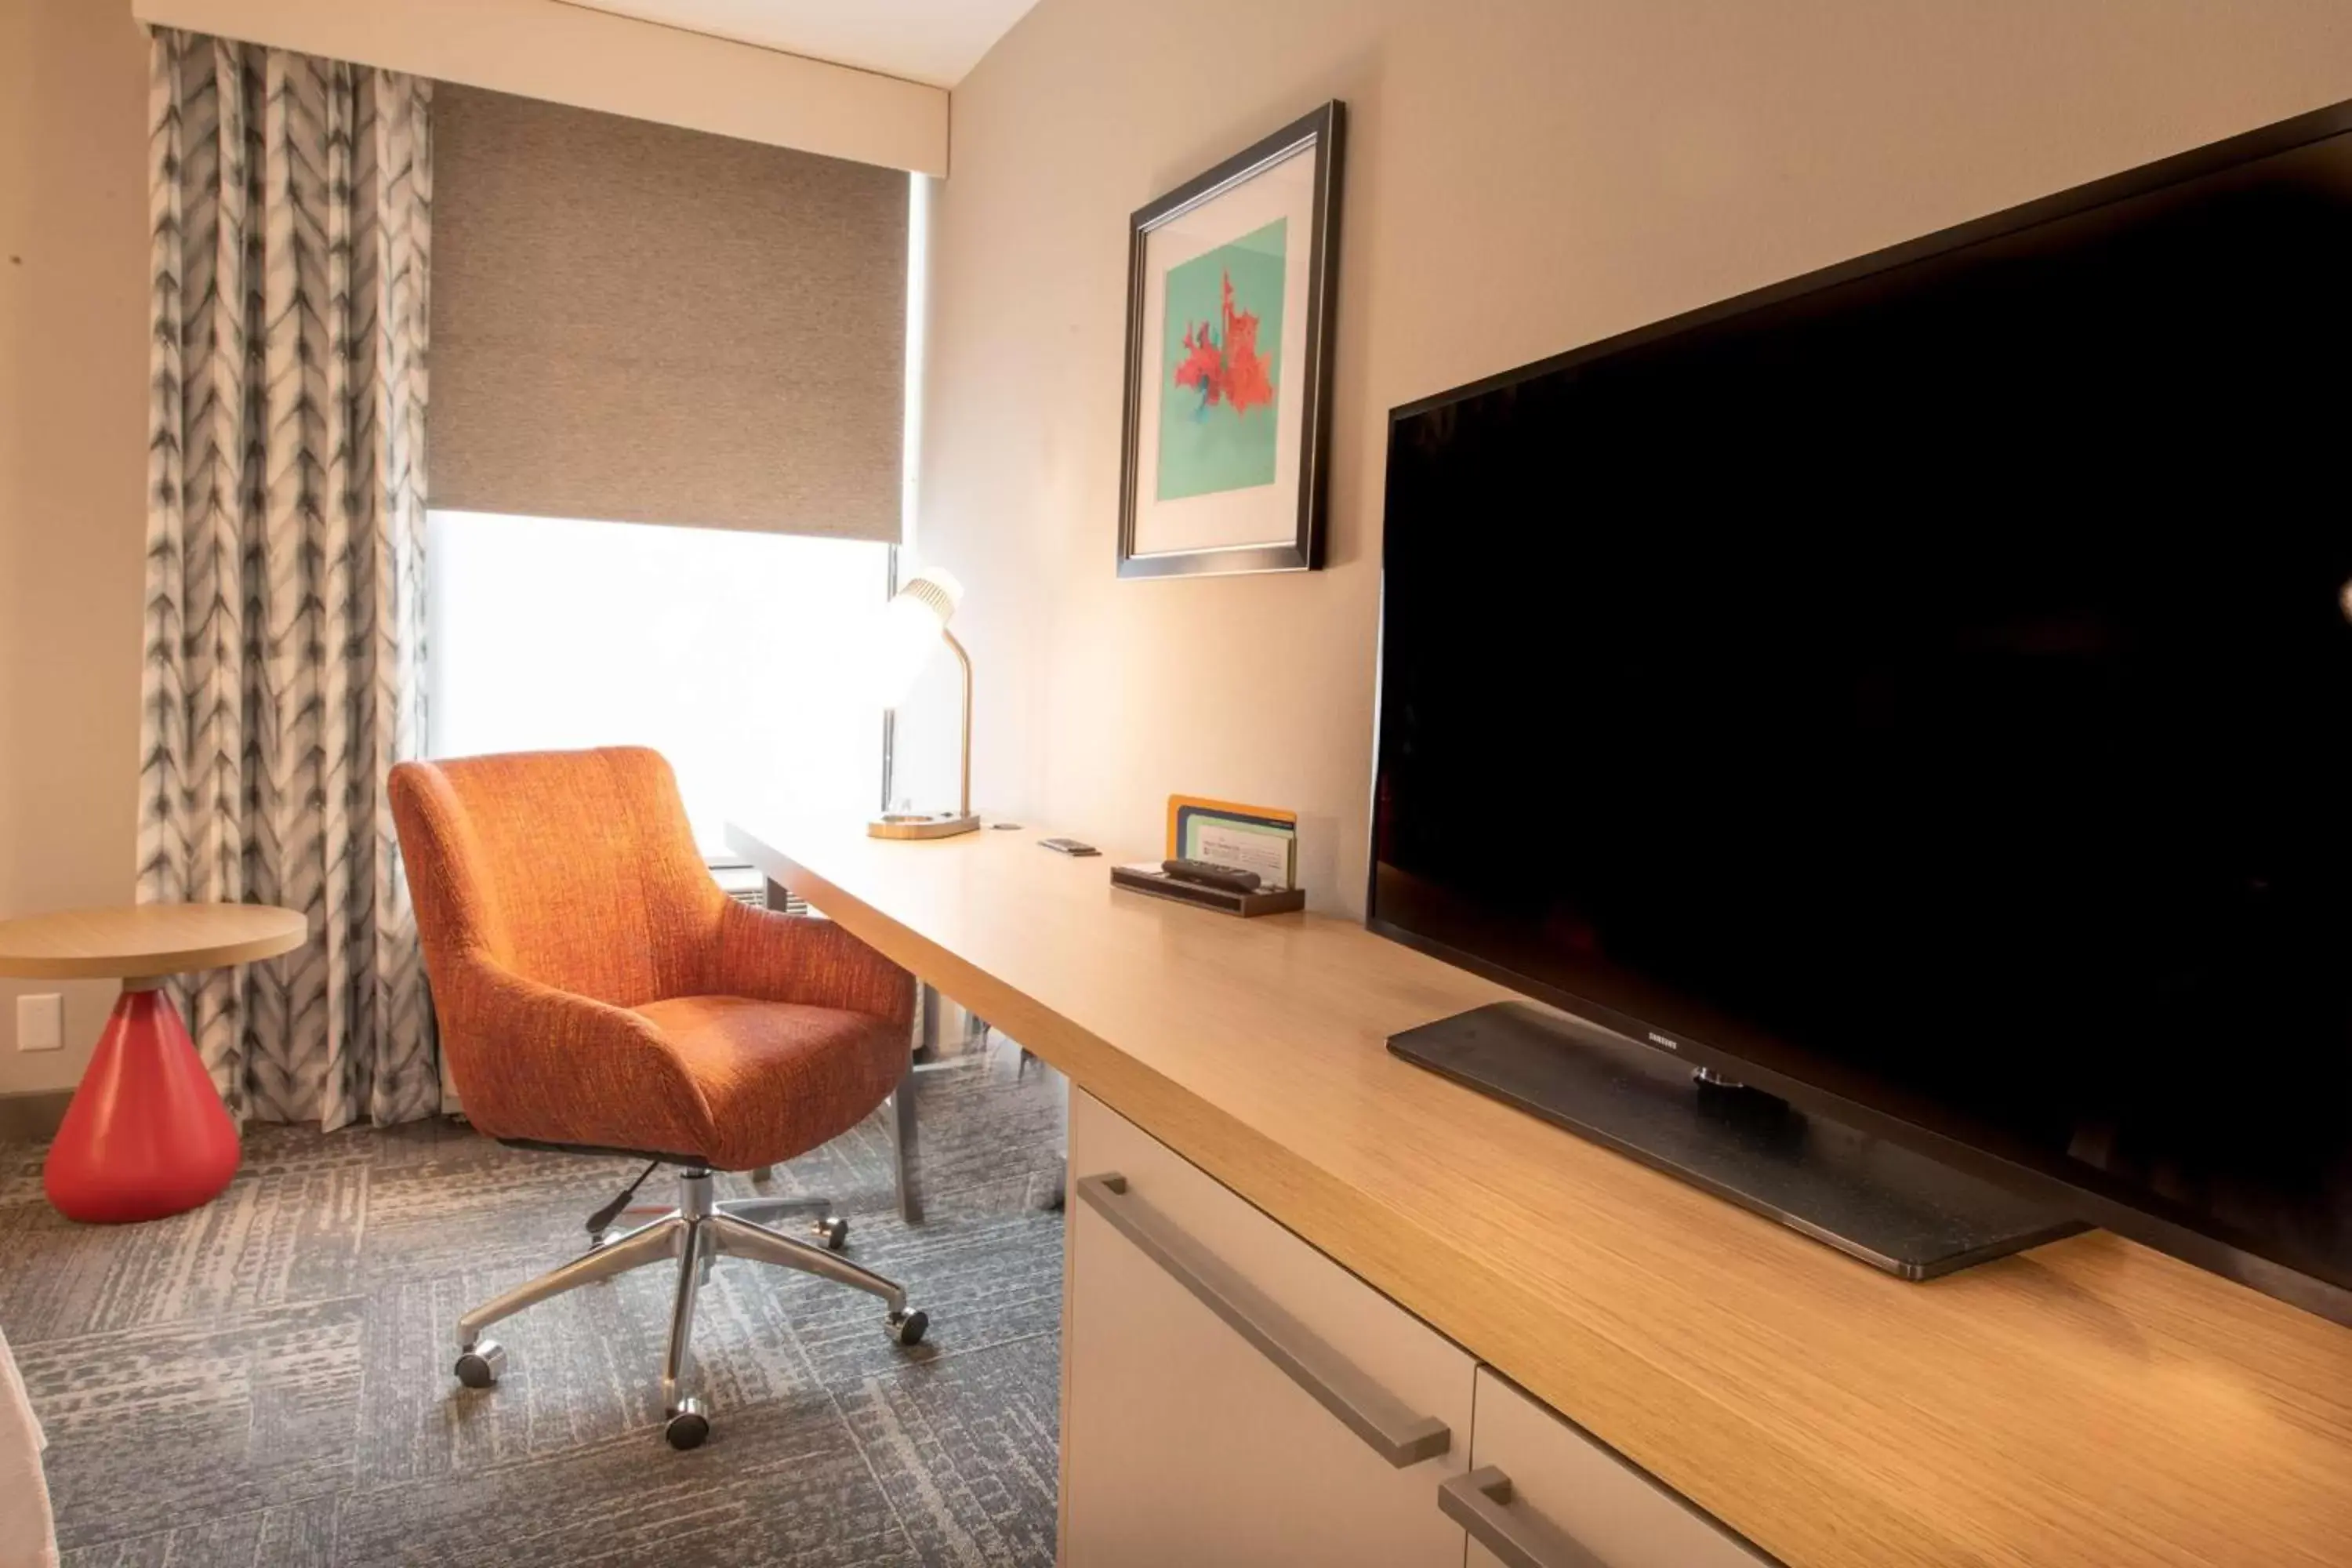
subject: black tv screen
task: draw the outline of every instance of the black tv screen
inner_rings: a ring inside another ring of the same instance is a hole
[[[1376,928],[1744,1079],[2070,1202],[2075,1213],[2342,1316],[2352,1274],[2352,112],[2316,114],[1398,410],[1391,424],[1370,922]]]

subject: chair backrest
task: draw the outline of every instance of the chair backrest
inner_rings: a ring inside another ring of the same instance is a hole
[[[625,1007],[696,991],[717,936],[725,900],[698,853],[672,771],[658,752],[639,747],[517,753],[396,765],[389,777],[391,800],[429,971],[442,985],[464,964],[486,961],[553,988]]]

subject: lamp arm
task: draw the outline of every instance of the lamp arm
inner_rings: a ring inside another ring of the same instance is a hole
[[[961,674],[961,702],[960,713],[961,784],[959,816],[971,816],[971,719],[973,696],[972,667],[968,653],[961,643],[943,626],[941,636],[959,661]]]

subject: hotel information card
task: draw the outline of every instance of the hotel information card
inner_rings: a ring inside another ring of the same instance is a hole
[[[1297,814],[1178,795],[1169,800],[1168,857],[1201,860],[1255,872],[1267,891],[1295,887],[1297,876]]]

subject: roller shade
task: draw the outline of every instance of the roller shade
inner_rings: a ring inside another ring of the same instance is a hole
[[[908,177],[896,171],[443,82],[433,100],[435,178],[427,489],[434,508],[894,540],[900,532]]]

